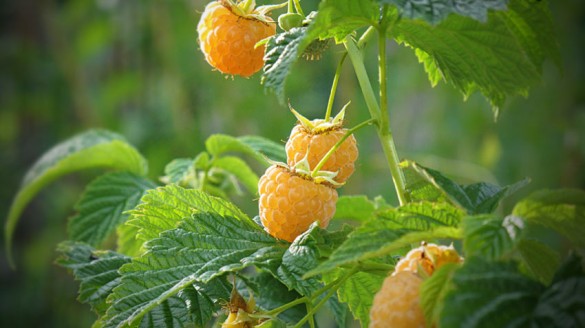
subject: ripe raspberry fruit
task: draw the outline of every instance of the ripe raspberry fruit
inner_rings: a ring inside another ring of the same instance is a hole
[[[430,244],[423,242],[421,246],[413,249],[407,253],[405,257],[398,262],[395,267],[394,274],[404,271],[408,271],[425,275],[430,277],[438,268],[447,263],[458,263],[464,261],[453,247],[454,246],[449,246]],[[419,272],[420,268],[425,272]]]
[[[306,231],[313,222],[319,221],[321,227],[326,228],[335,212],[338,195],[335,189],[327,185],[318,183],[307,175],[292,171],[286,167],[276,164],[269,167],[259,181],[259,215],[266,231],[273,236],[291,242],[299,235]]]
[[[419,302],[419,291],[422,280],[419,276],[411,272],[406,271],[402,271],[385,279],[381,288],[375,296],[373,302],[370,312],[370,328],[384,328],[388,327],[397,328],[410,328],[425,327],[425,320],[423,312]]]
[[[293,110],[294,115],[299,119],[299,123],[294,127],[285,146],[289,166],[295,165],[306,157],[310,169],[314,169],[332,147],[343,138],[347,131],[342,125],[343,113],[343,109],[338,116],[331,120],[327,120],[318,119],[310,121]],[[359,154],[355,137],[351,134],[331,156],[319,170],[337,172],[334,181],[342,185],[353,173],[355,169],[355,163]]]
[[[208,63],[223,73],[247,77],[259,71],[264,66],[264,45],[254,49],[256,43],[275,34],[276,30],[276,23],[266,15],[269,10],[275,9],[275,6],[262,6],[254,9],[254,1],[240,2],[236,5],[230,0],[211,1],[205,8],[197,27],[200,47]]]

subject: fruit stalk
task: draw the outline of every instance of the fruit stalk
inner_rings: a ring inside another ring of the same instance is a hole
[[[325,292],[333,288],[335,292],[338,288],[334,288],[336,286],[340,286],[339,282],[343,279],[344,280],[348,278],[341,277],[332,282],[325,285],[318,290],[313,293],[309,296],[305,296],[296,299],[288,303],[264,313],[265,316],[276,316],[281,313],[299,304],[306,303],[312,303],[314,299],[318,297]],[[355,273],[355,269],[351,274]]]
[[[356,44],[356,42],[351,36],[347,36],[344,43],[353,66],[361,89],[365,99],[370,115],[380,123],[377,128],[377,133],[381,143],[391,174],[400,205],[405,205],[408,201],[405,188],[405,179],[399,166],[399,159],[390,129],[387,105],[384,105],[384,113],[378,104],[365,67],[363,56]],[[386,77],[385,44],[385,35],[380,33],[379,42],[380,40],[379,61],[379,72],[385,74],[380,79],[381,91],[380,89],[381,100],[387,102]]]
[[[332,85],[328,102],[326,112],[325,118],[324,118],[327,122],[331,116],[332,108],[337,88],[339,80],[342,67],[343,64],[347,56],[347,53],[344,53],[337,66],[334,78]]]
[[[298,13],[304,17],[306,16],[304,14],[299,0],[292,0],[294,1],[294,5],[297,12]]]
[[[301,328],[306,321],[314,316],[314,315],[325,303],[341,286],[344,282],[359,270],[356,268],[350,270],[343,276],[327,286],[331,287],[330,288],[326,295],[309,311],[305,317],[298,322],[293,328]],[[314,296],[318,296],[317,292]]]

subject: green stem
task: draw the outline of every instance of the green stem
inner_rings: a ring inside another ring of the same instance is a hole
[[[326,295],[308,312],[306,316],[297,323],[293,328],[301,328],[305,322],[314,316],[314,315],[325,303],[339,288],[342,284],[356,272],[359,270],[355,268],[350,270],[342,277],[338,279],[332,283],[330,288]],[[318,296],[320,294],[313,294]]]
[[[381,263],[369,261],[365,262],[360,262],[358,265],[360,271],[383,271],[388,272],[394,269],[394,266],[392,265]]]
[[[367,106],[371,116],[380,122],[377,131],[385,156],[389,166],[398,199],[401,205],[407,203],[405,178],[399,166],[399,161],[396,149],[389,126],[389,121],[386,104],[384,104],[384,113],[378,104],[365,67],[363,57],[354,40],[349,36],[345,39],[344,44],[351,60]],[[380,48],[384,48],[380,50],[379,59],[380,72],[384,71],[384,81],[386,67],[385,54],[385,36],[384,41],[380,43]],[[385,87],[380,89],[381,100],[387,100]]]
[[[299,0],[294,0],[294,5],[297,12],[298,13],[304,18],[305,16],[304,14]]]
[[[365,68],[363,55],[357,47],[356,42],[351,36],[347,36],[344,43],[350,59],[352,63],[368,109],[372,118],[379,119],[380,115],[380,108],[377,102],[375,94],[372,87]]]
[[[318,290],[314,292],[311,296],[304,296],[279,307],[271,310],[265,313],[265,315],[270,316],[274,316],[291,308],[299,304],[310,302],[315,298],[331,288],[338,283],[339,279],[327,284]]]
[[[387,90],[387,71],[386,48],[386,42],[385,27],[379,32],[378,39],[379,51],[378,58],[380,94],[380,106],[381,118],[379,129],[379,137],[381,141],[383,149],[386,154],[398,198],[401,206],[408,202],[406,192],[406,187],[405,178],[403,173],[399,166],[400,161],[397,152],[390,127]]]
[[[287,13],[293,13],[293,0],[288,0],[288,4]]]
[[[337,66],[333,82],[331,89],[327,107],[326,112],[325,119],[327,122],[331,116],[332,108],[337,88],[343,63],[344,63],[346,56],[347,58],[347,53],[344,53],[339,62]]]
[[[304,296],[281,306],[271,310],[265,313],[266,316],[275,316],[299,304],[310,302],[310,300],[308,297]]]
[[[313,315],[312,314],[309,318],[309,324],[310,328],[315,328],[315,320]],[[309,303],[306,303],[307,313],[311,313],[313,310],[313,306],[311,302],[307,302]]]
[[[347,131],[340,140],[338,140],[334,146],[329,150],[311,172],[311,177],[315,177],[316,175],[321,169],[327,161],[332,155],[341,145],[345,140],[355,132],[360,129],[377,121],[372,118],[362,122],[348,130]]]
[[[377,30],[376,29],[374,26],[370,26],[362,35],[359,39],[357,43],[357,45],[359,49],[363,49],[366,43],[375,35]]]

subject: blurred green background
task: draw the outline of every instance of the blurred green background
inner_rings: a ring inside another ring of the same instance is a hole
[[[230,78],[211,70],[197,47],[196,23],[207,1],[164,0],[95,0],[57,1],[9,0],[0,5],[0,182],[0,209],[4,217],[26,169],[45,151],[58,142],[86,129],[100,127],[121,133],[148,158],[152,180],[161,177],[165,164],[177,157],[191,157],[203,150],[205,138],[214,133],[238,135],[255,134],[284,142],[295,120],[286,107],[279,104],[273,95],[265,94],[258,75],[248,79]],[[508,184],[530,176],[533,182],[515,197],[521,197],[538,188],[585,187],[584,161],[585,157],[585,1],[568,0],[551,3],[564,65],[562,73],[549,62],[544,68],[544,82],[533,89],[529,97],[510,99],[496,123],[486,100],[477,94],[466,101],[452,87],[443,84],[432,89],[411,50],[390,43],[389,48],[389,91],[392,127],[400,155],[442,171],[462,183],[481,181]],[[89,307],[76,302],[77,283],[62,269],[53,264],[56,244],[65,238],[66,219],[83,188],[98,172],[89,172],[68,177],[48,187],[28,206],[17,228],[14,247],[18,271],[8,269],[3,247],[0,256],[0,327],[89,327],[95,318]],[[320,62],[298,61],[287,83],[287,97],[295,108],[310,118],[323,115],[341,46],[332,46]],[[347,194],[382,195],[391,202],[395,200],[385,162],[373,130],[363,130],[356,134],[361,154],[355,175],[341,192]],[[350,64],[345,64],[335,105],[337,111],[346,101],[352,101],[347,117],[351,125],[367,118],[367,112]],[[375,48],[367,51],[370,72],[375,73]],[[251,215],[255,204],[248,198],[241,203]],[[307,2],[306,10],[316,5],[312,2]]]

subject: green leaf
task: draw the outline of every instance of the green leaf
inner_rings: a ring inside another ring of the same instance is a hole
[[[250,278],[250,282],[253,287],[256,296],[255,299],[258,306],[265,311],[268,311],[280,307],[303,296],[294,290],[290,290],[287,286],[283,284],[269,273],[265,272],[261,272]],[[279,314],[278,318],[288,323],[293,324],[301,320],[307,313],[306,308],[303,304],[299,304]]]
[[[228,172],[237,178],[246,188],[253,195],[257,194],[259,178],[246,163],[241,159],[237,157],[231,156],[224,156],[226,157],[221,157],[213,161],[213,166],[224,170]]]
[[[133,225],[127,224],[128,220],[124,223],[117,226],[116,232],[118,236],[117,245],[118,243],[117,250],[118,252],[132,257],[139,256],[144,250],[144,241],[137,238],[138,233],[140,232],[140,228]]]
[[[128,144],[122,136],[105,130],[91,130],[73,137],[57,145],[44,154],[29,170],[26,174],[18,192],[12,202],[5,225],[5,242],[8,259],[11,265],[15,265],[11,256],[12,236],[22,212],[30,200],[44,187],[61,176],[86,169],[95,168],[104,168],[127,171],[143,176],[147,171],[147,165],[146,161],[135,148]]]
[[[352,314],[360,323],[362,327],[368,327],[369,323],[369,313],[373,300],[373,296],[377,293],[381,286],[385,276],[376,275],[365,272],[357,272],[345,281],[340,287],[337,292],[339,300],[347,304]],[[343,274],[346,270],[338,270],[332,280]]]
[[[314,223],[307,231],[297,237],[283,255],[281,264],[274,273],[277,278],[290,288],[298,291],[303,295],[310,295],[321,286],[320,282],[314,277],[310,278],[304,277],[305,273],[317,267],[321,256],[319,248],[323,246],[331,247],[332,243],[327,241],[329,236],[333,236],[338,240],[334,235],[329,235],[323,230],[319,228],[317,223]]]
[[[139,231],[136,236],[138,241],[144,242],[158,237],[161,232],[175,228],[182,219],[191,217],[192,214],[202,212],[212,212],[220,215],[233,217],[243,222],[247,222],[248,226],[256,226],[256,224],[251,220],[233,204],[223,199],[211,196],[198,190],[187,189],[174,185],[169,185],[164,187],[160,187],[154,190],[149,190],[142,199],[140,204],[131,212],[132,217],[124,224],[137,227]]]
[[[439,226],[457,227],[464,214],[461,210],[447,203],[417,202],[413,203],[408,203],[398,208],[377,213],[379,217],[383,217],[394,222],[401,228],[424,231]]]
[[[286,162],[286,155],[284,146],[282,143],[278,143],[266,138],[259,136],[249,135],[236,138],[253,149],[257,152],[269,158],[274,161]]]
[[[508,0],[493,0],[489,1],[483,0],[395,0],[380,0],[380,2],[393,4],[399,9],[401,14],[405,17],[412,19],[418,18],[423,19],[432,24],[435,24],[441,21],[451,14],[455,14],[469,17],[484,22],[487,20],[488,10],[505,10]]]
[[[185,185],[189,179],[195,178],[194,161],[192,158],[179,158],[175,159],[166,165],[164,170],[165,176],[160,179],[166,184],[173,183],[181,185]]]
[[[315,278],[303,279],[302,275],[317,265],[319,259],[345,240],[349,229],[328,233],[315,224],[291,244],[278,241],[269,235],[260,227],[229,203],[208,196],[195,190],[185,190],[174,184],[148,192],[143,201],[133,213],[141,227],[141,236],[161,236],[147,241],[145,253],[120,269],[122,280],[108,301],[112,304],[105,319],[106,326],[135,325],[160,312],[160,307],[172,302],[175,320],[181,324],[194,321],[204,324],[213,311],[206,305],[194,305],[197,310],[204,306],[206,310],[192,311],[188,308],[192,298],[184,299],[185,289],[194,292],[197,299],[206,300],[217,299],[204,290],[208,287],[213,291],[221,288],[217,281],[228,272],[236,272],[253,265],[268,272],[288,287],[308,296],[323,285]],[[162,319],[169,319],[170,312],[162,312]],[[177,224],[178,228],[167,228]]]
[[[435,26],[421,20],[401,19],[389,32],[398,42],[414,49],[419,61],[423,63],[433,85],[438,82],[438,76],[462,92],[466,98],[475,91],[480,91],[491,103],[496,113],[504,103],[507,97],[519,95],[526,96],[530,87],[539,82],[542,74],[542,64],[546,56],[558,57],[558,45],[555,40],[547,1],[511,0],[507,11],[489,11],[486,24],[470,18],[452,14]]]
[[[217,279],[205,284],[186,284],[180,291],[171,295],[164,295],[156,302],[148,302],[148,300],[155,299],[170,286],[156,284],[158,279],[171,279],[174,273],[167,273],[163,276],[150,276],[144,272],[150,263],[143,263],[141,269],[136,271],[127,264],[121,268],[122,279],[120,284],[107,299],[111,304],[104,317],[100,318],[100,324],[107,328],[122,327],[182,327],[194,324],[198,327],[203,327],[211,318],[213,313],[219,309],[219,301],[229,299],[231,288],[229,284],[223,280]]]
[[[218,157],[231,152],[241,153],[252,156],[255,159],[260,163],[265,165],[269,164],[265,157],[265,155],[260,151],[248,144],[249,140],[248,141],[222,134],[214,134],[207,139],[205,143],[207,151],[212,155]]]
[[[338,198],[336,205],[336,211],[333,219],[347,219],[354,220],[358,222],[362,222],[370,220],[374,218],[374,213],[376,210],[376,204],[365,196],[342,196]]]
[[[118,172],[104,175],[98,178],[88,185],[80,200],[75,207],[78,212],[78,214],[70,219],[68,226],[69,239],[77,241],[81,241],[95,247],[101,245],[120,224],[126,221],[129,215],[125,212],[134,208],[139,202],[141,198],[147,190],[156,188],[155,184],[147,179],[128,172]]]
[[[525,186],[530,182],[530,179],[525,179],[508,186],[502,187],[487,183],[481,182],[463,186],[463,190],[471,202],[469,210],[471,214],[486,214],[494,212],[499,204],[500,201]]]
[[[423,240],[429,241],[440,238],[460,238],[460,230],[449,225],[456,225],[460,219],[453,215],[452,208],[445,207],[441,204],[422,203],[420,204],[407,204],[406,206],[385,212],[375,219],[366,222],[351,233],[343,244],[332,253],[328,260],[322,263],[315,269],[308,272],[305,276],[311,276],[332,270],[340,266],[352,264],[371,258],[382,256],[414,243],[418,243]],[[419,231],[412,229],[424,229]]]
[[[400,166],[405,176],[406,186],[406,192],[411,202],[421,201],[444,202],[448,202],[447,193],[434,183],[432,177],[426,173],[425,169],[413,161],[407,160],[400,163]]]
[[[107,308],[106,299],[114,287],[118,285],[120,281],[120,275],[117,270],[124,264],[130,262],[130,258],[126,256],[110,251],[97,251],[92,247],[84,243],[71,241],[66,241],[59,244],[57,250],[61,254],[57,261],[59,265],[72,270],[76,280],[80,281],[79,302],[89,304],[95,312],[99,315],[105,314]]]
[[[349,34],[361,27],[377,25],[379,13],[379,6],[372,0],[364,0],[360,1],[350,0],[325,0],[320,3],[318,11],[315,16],[311,13],[308,17],[311,21],[308,27],[293,28],[286,32],[281,33],[270,39],[266,45],[264,73],[262,77],[262,82],[267,90],[274,92],[280,102],[284,104],[284,90],[286,78],[291,71],[293,65],[309,44],[317,39],[335,38],[339,43]]]
[[[440,318],[440,327],[525,327],[530,326],[530,321],[539,297],[543,290],[543,286],[536,282],[531,280],[519,273],[514,263],[489,262],[476,257],[471,258],[467,257],[463,266],[453,274],[451,282],[452,287],[446,296]]]
[[[520,218],[512,216],[504,218],[492,215],[481,215],[477,216],[472,216],[464,218],[462,226],[464,234],[463,244],[466,256],[479,256],[491,260],[499,259],[514,248],[514,242],[519,236],[524,224]]]
[[[540,67],[547,58],[551,58],[560,69],[562,66],[559,44],[557,40],[554,24],[550,10],[548,1],[544,0],[537,1],[523,0],[509,1],[508,6],[509,10],[503,11],[497,13],[506,23],[508,27],[514,34],[524,49],[528,49],[527,54],[533,63]]]
[[[487,214],[493,212],[497,207],[501,200],[528,184],[530,180],[526,179],[520,181],[514,184],[502,187],[487,183],[476,183],[468,185],[460,185],[451,180],[436,170],[424,167],[414,162],[406,161],[400,164],[406,173],[407,187],[411,201],[422,200],[435,201],[437,202],[448,201],[464,209],[470,214]]]
[[[576,246],[581,247],[585,246],[585,211],[585,191],[573,189],[562,189],[558,190],[544,190],[535,193],[517,203],[513,210],[513,215],[520,217],[529,224],[534,224],[541,225],[556,231],[565,237]]]
[[[427,326],[431,327],[436,326],[440,318],[440,314],[443,307],[443,300],[449,288],[449,284],[455,271],[461,266],[458,264],[450,263],[446,263],[433,273],[431,277],[423,281],[420,291],[420,304],[425,315]]]
[[[306,36],[307,27],[297,27],[285,32],[278,34],[270,39],[266,45],[264,70],[262,77],[262,82],[265,88],[276,95],[280,103],[284,103],[284,90],[286,78],[290,72],[294,63],[302,52],[303,47],[301,45],[302,41]]]
[[[317,14],[309,27],[307,40],[310,41],[316,38],[322,39],[331,38],[335,38],[337,42],[342,42],[345,37],[361,27],[377,26],[380,13],[379,5],[374,0],[363,0],[359,1],[351,0],[324,0],[320,2]]]
[[[517,242],[516,247],[517,251],[518,251],[523,262],[531,273],[540,281],[546,285],[550,284],[555,272],[559,266],[561,261],[559,253],[540,241],[532,239],[528,239],[522,238]]]
[[[582,327],[585,323],[585,272],[583,268],[583,259],[573,254],[572,253],[556,274],[552,283],[541,296],[537,307],[534,312],[534,322],[536,327]]]
[[[320,259],[337,247],[346,239],[350,229],[344,229],[333,232],[328,232],[320,228],[315,222],[307,231],[297,237],[283,255],[282,260],[279,266],[276,270],[271,270],[271,273],[289,288],[297,291],[303,295],[312,295],[324,285],[315,277],[304,277],[305,273],[315,268],[318,264]],[[345,320],[347,312],[347,307],[339,302],[336,297],[331,297],[327,302],[328,306],[333,312],[336,318],[338,325],[345,326]]]
[[[347,304],[341,302],[338,298],[337,294],[334,293],[328,300],[326,304],[331,311],[334,317],[338,327],[347,327],[347,320],[349,312],[349,308],[348,308]]]
[[[197,298],[214,300],[218,299],[205,292],[199,292],[200,289],[223,290],[222,283],[217,278],[224,273],[240,270],[248,266],[270,267],[281,258],[286,248],[277,244],[274,238],[264,232],[256,225],[251,225],[235,218],[212,212],[200,212],[183,221],[179,228],[163,232],[159,238],[150,241],[147,245],[147,253],[121,268],[122,280],[120,287],[116,288],[111,298],[112,306],[107,316],[108,325],[131,324],[140,322],[141,318],[159,305],[180,294],[186,289],[190,290],[194,285]],[[201,311],[201,314],[194,318],[186,314],[179,318],[181,322],[190,322],[194,320],[203,324],[211,316],[211,312]],[[184,306],[179,303],[178,307]],[[205,303],[206,308],[210,307]],[[229,296],[229,286],[227,291]]]

